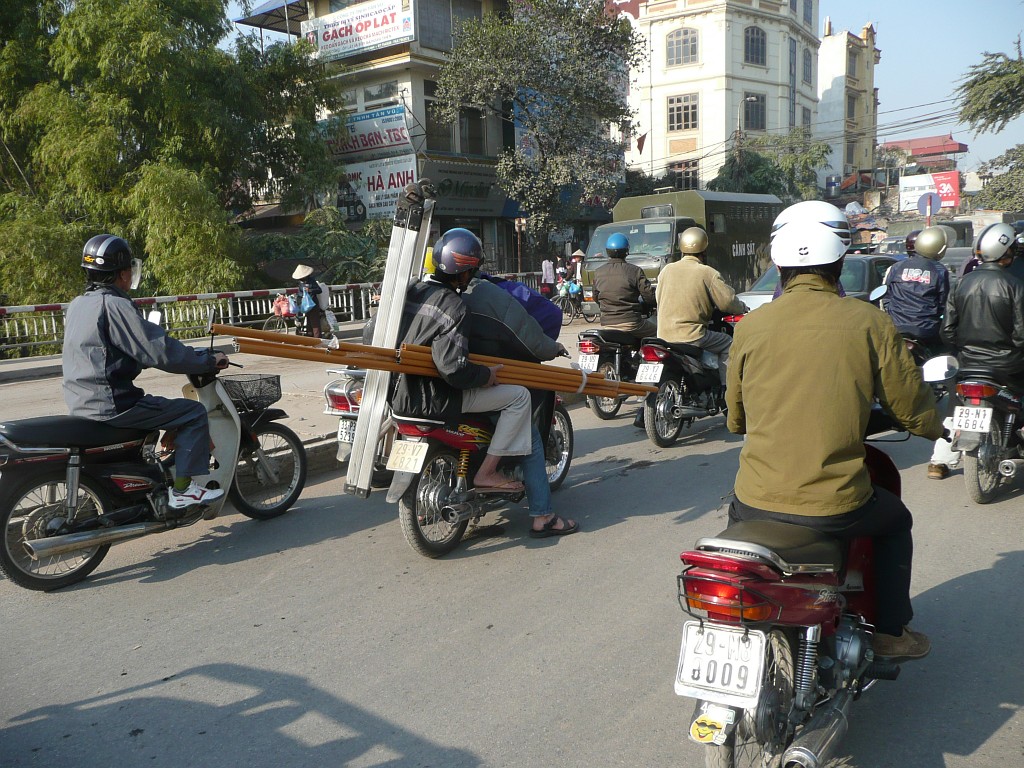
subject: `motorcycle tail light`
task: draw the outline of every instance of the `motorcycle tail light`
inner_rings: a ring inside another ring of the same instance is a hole
[[[665,359],[668,355],[668,351],[663,348],[651,345],[642,345],[640,352],[642,359],[646,362],[659,362]]]
[[[735,315],[725,315],[723,318],[724,321],[731,324],[736,324],[746,316],[743,314],[737,314]]]
[[[739,583],[713,579],[703,576],[689,576],[685,573],[679,576],[680,586],[679,596],[681,605],[686,612],[701,618],[724,622],[759,622],[768,620],[775,613],[774,606],[763,596]]]
[[[358,411],[358,402],[354,402],[350,398],[347,393],[330,389],[324,393],[329,407],[337,411],[344,412],[351,412]]]
[[[600,350],[600,346],[592,340],[583,340],[578,342],[578,349],[581,354],[598,354]]]
[[[958,395],[967,398],[972,398],[981,399],[995,397],[998,393],[999,389],[992,385],[980,382],[968,382],[959,382],[956,387]]]

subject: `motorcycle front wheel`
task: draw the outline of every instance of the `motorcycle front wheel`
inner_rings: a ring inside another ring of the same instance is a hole
[[[562,404],[555,405],[553,416],[553,423],[549,432],[548,442],[545,453],[546,459],[546,467],[550,489],[554,491],[561,486],[569,471],[573,455],[574,445],[574,436],[573,427],[567,410]]]
[[[732,734],[723,746],[705,746],[705,768],[781,768],[782,757],[791,739],[787,716],[792,705],[795,691],[792,647],[787,636],[780,630],[771,630],[766,638],[764,678],[758,703],[755,709],[744,710]]]
[[[609,398],[595,397],[588,397],[587,400],[591,409],[599,419],[606,420],[613,418],[619,411],[623,402],[622,398],[616,397]],[[602,374],[606,380],[613,381],[618,381],[619,377],[616,371],[613,363],[607,361],[600,364],[596,372]]]
[[[683,418],[673,418],[672,409],[681,399],[681,383],[679,379],[671,378],[662,382],[653,397],[648,397],[644,405],[645,428],[649,438],[659,447],[668,447],[675,443],[684,428]]]
[[[978,448],[963,455],[965,484],[969,496],[975,503],[984,504],[991,502],[998,493],[1002,478],[998,471],[1001,453],[998,443],[1000,426],[996,418],[992,418],[989,434],[982,436]]]
[[[281,515],[293,505],[303,490],[307,473],[307,457],[301,441],[292,430],[276,422],[268,422],[252,428],[256,444],[248,447],[243,443],[229,494],[230,499],[238,511],[252,519],[267,520]]]
[[[399,517],[403,533],[410,546],[417,552],[425,557],[436,558],[449,553],[458,545],[468,526],[468,519],[451,525],[443,519],[442,510],[456,487],[457,454],[451,450],[441,449],[429,453],[419,475],[399,500]]]
[[[0,504],[4,535],[0,550],[0,570],[19,586],[40,591],[51,591],[82,581],[101,563],[110,548],[110,544],[58,555],[48,556],[35,560],[29,554],[24,542],[59,534],[65,518],[66,480],[63,468],[56,468],[2,485]],[[79,478],[78,499],[78,520],[83,521],[105,513],[109,504],[106,495],[94,481],[83,474]]]

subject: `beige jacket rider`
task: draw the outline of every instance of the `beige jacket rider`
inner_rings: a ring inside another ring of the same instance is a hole
[[[718,271],[704,263],[695,256],[687,254],[679,261],[665,266],[659,274],[656,292],[657,307],[658,337],[672,343],[691,343],[699,341],[704,336],[715,307],[727,314],[743,313],[745,309],[743,303],[737,299],[735,291],[726,283]]]
[[[812,516],[838,515],[860,508],[872,496],[863,443],[873,397],[911,433],[934,440],[944,432],[933,396],[890,318],[883,311],[857,298],[839,298],[834,287],[818,276],[803,275],[793,278],[780,297],[746,315],[736,326],[727,381],[728,429],[746,435],[734,488],[738,499],[749,506],[773,512]]]

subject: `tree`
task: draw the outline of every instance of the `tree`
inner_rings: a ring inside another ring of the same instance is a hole
[[[976,133],[999,132],[1010,121],[1024,113],[1024,55],[1022,55],[1021,39],[1019,35],[1016,42],[1017,57],[1013,59],[1003,53],[983,53],[983,62],[971,66],[956,90],[957,101],[961,120],[971,126]]]
[[[522,137],[517,146],[502,151],[496,172],[502,188],[525,209],[531,233],[542,236],[570,221],[577,200],[611,196],[623,173],[623,147],[612,135],[611,127],[624,128],[630,121],[627,101],[628,73],[642,58],[640,40],[626,20],[609,13],[603,0],[513,0],[507,14],[489,14],[458,26],[454,47],[438,75],[436,114],[442,122],[457,123],[469,108],[496,115],[515,124]],[[579,191],[567,205],[559,197],[566,186]]]
[[[1000,156],[982,165],[980,169],[982,173],[994,174],[975,198],[974,203],[976,207],[987,208],[1015,212],[1024,210],[1024,144],[1018,144]]]
[[[773,194],[784,200],[788,200],[797,197],[797,191],[792,187],[784,170],[770,158],[751,150],[742,150],[729,155],[716,177],[707,184],[707,190],[723,192],[737,192],[759,194]]]
[[[240,38],[232,52],[217,47],[229,28],[223,0],[43,0],[16,0],[14,10],[0,18],[5,44],[0,53],[0,280],[10,287],[12,301],[65,300],[77,293],[83,280],[78,264],[81,244],[91,235],[105,230],[127,237],[138,253],[149,257],[147,289],[155,292],[223,290],[239,286],[246,272],[243,244],[230,217],[251,204],[249,189],[273,178],[283,189],[284,203],[297,203],[337,184],[342,169],[331,163],[316,122],[322,111],[341,112],[340,89],[310,57],[308,43],[279,44],[262,51],[253,36]],[[342,131],[338,118],[328,130]]]
[[[772,159],[785,172],[787,188],[802,200],[818,199],[820,196],[817,181],[817,171],[827,166],[831,147],[827,142],[813,140],[809,129],[805,127],[793,128],[787,135],[761,135],[748,138],[747,144],[754,147],[756,151]]]

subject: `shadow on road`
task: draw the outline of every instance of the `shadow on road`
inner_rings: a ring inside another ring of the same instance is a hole
[[[66,705],[42,707],[15,718],[2,733],[0,764],[7,766],[39,766],[72,765],[84,768],[115,765],[180,766],[246,766],[250,768],[322,768],[326,766],[360,766],[473,768],[482,764],[479,758],[468,751],[441,746],[321,690],[302,677],[232,664],[213,664],[184,670],[169,677]]]

